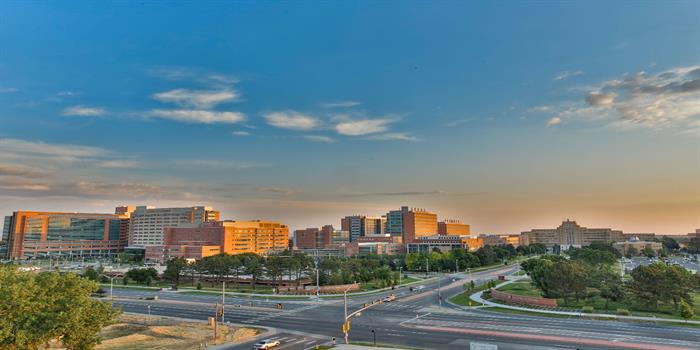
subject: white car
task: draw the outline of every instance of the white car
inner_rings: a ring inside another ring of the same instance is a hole
[[[274,340],[263,340],[259,342],[255,344],[254,343],[253,349],[256,350],[264,350],[271,349],[281,344],[280,341]]]

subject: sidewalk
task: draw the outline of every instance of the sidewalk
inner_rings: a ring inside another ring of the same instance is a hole
[[[686,323],[691,324],[696,324],[700,325],[700,321],[664,318],[641,316],[625,316],[609,314],[573,312],[569,311],[560,311],[540,309],[536,309],[505,304],[489,301],[482,298],[483,291],[481,291],[470,295],[470,299],[488,306],[498,307],[507,309],[524,311],[536,313],[542,313],[545,318],[547,314],[552,314],[570,316],[585,317],[606,318],[620,320],[648,321],[655,322]],[[510,280],[496,286],[496,288],[515,282],[516,280]]]

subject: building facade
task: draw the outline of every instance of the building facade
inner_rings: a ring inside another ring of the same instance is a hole
[[[175,208],[155,208],[144,206],[137,206],[131,213],[131,219],[129,231],[129,247],[144,247],[154,245],[156,246],[164,244],[163,236],[165,228],[172,227],[176,227],[182,224],[197,224],[205,222],[213,222],[219,220],[219,212],[208,207],[202,206]],[[117,207],[118,211],[125,207]]]
[[[445,220],[437,223],[438,227],[438,234],[443,235],[470,235],[470,226],[467,224],[465,224],[458,220]]]
[[[434,235],[432,236],[424,236],[416,238],[413,242],[406,244],[406,251],[409,253],[427,253],[431,252],[435,249],[445,252],[451,251],[455,249],[460,248],[470,251],[474,251],[480,248],[484,245],[484,239],[465,236],[453,235]]]
[[[661,252],[663,248],[663,244],[660,242],[644,241],[637,237],[633,237],[628,240],[623,242],[617,242],[613,243],[613,247],[617,250],[624,256],[629,255],[633,255],[637,256],[642,254],[645,249],[651,249],[657,254]]]
[[[576,222],[567,219],[557,229],[535,229],[521,233],[521,244],[525,245],[536,244],[543,244],[549,248],[559,245],[564,250],[574,247],[580,247],[589,245],[593,242],[597,241],[602,242],[619,242],[624,240],[622,231],[614,230],[607,228],[588,228],[580,226]]]
[[[438,234],[437,214],[432,213],[422,209],[413,208],[405,213],[403,216],[403,243],[413,243],[418,237],[431,236]]]
[[[181,224],[176,227],[169,227],[164,230],[164,244],[145,246],[147,260],[164,261],[174,257],[180,257],[198,260],[204,257],[224,253],[233,255],[237,254],[250,253],[265,255],[281,252],[288,249],[288,243],[289,231],[287,226],[277,222],[257,220],[253,221],[232,221],[204,222],[197,224]]]
[[[349,238],[352,243],[354,241],[359,237],[370,235],[377,235],[384,234],[384,230],[386,221],[386,217],[373,217],[361,215],[355,215],[353,216],[347,216],[341,219],[341,230],[349,232]]]
[[[399,210],[395,210],[389,211],[386,215],[386,225],[385,232],[393,236],[398,237],[403,237],[403,217],[410,209],[406,206],[402,206]]]
[[[22,211],[17,211],[11,216],[7,216],[4,221],[3,236],[7,237],[6,257],[12,259],[52,257],[102,257],[106,258],[114,256],[126,246],[126,240],[129,224],[129,215],[107,214]]]

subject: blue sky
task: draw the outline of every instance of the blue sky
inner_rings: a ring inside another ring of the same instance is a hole
[[[164,205],[208,204],[221,209],[224,217],[234,219],[264,218],[282,220],[294,228],[339,222],[339,216],[356,213],[381,214],[400,205],[423,207],[471,224],[475,232],[514,233],[534,227],[552,227],[567,217],[589,226],[610,226],[633,232],[686,233],[700,226],[700,175],[698,164],[698,118],[700,114],[700,3],[692,1],[658,2],[384,2],[209,2],[164,4],[144,2],[3,2],[0,7],[0,209],[6,212],[22,209],[105,211],[120,203]]]

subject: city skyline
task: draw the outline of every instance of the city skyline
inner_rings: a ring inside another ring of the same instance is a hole
[[[700,58],[698,54],[697,1],[666,3],[551,3],[509,2],[507,7],[498,4],[442,3],[403,5],[391,2],[373,4],[309,3],[262,5],[251,3],[165,6],[153,3],[78,3],[62,4],[9,2],[0,4],[0,123],[0,210],[6,215],[18,210],[112,212],[116,205],[152,205],[158,207],[211,206],[221,211],[222,218],[275,220],[288,224],[291,230],[332,224],[339,228],[340,218],[351,214],[382,215],[403,205],[430,209],[442,219],[459,219],[471,226],[473,233],[515,234],[534,228],[552,228],[568,217],[588,227],[610,227],[627,232],[686,234],[700,227],[700,122]]]

